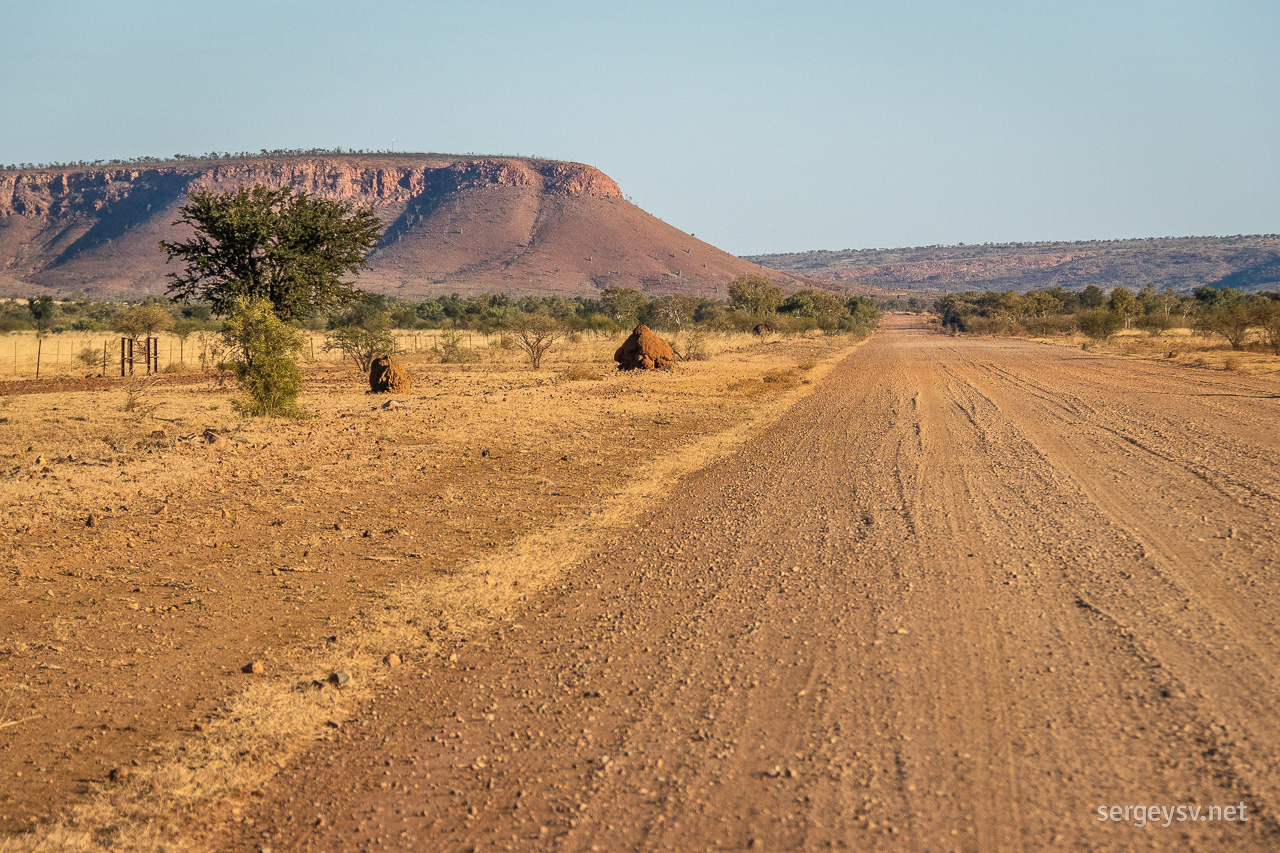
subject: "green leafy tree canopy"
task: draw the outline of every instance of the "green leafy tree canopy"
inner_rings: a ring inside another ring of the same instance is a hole
[[[739,277],[729,284],[729,299],[732,307],[746,312],[756,319],[764,319],[774,314],[783,301],[785,293],[768,278],[758,274]]]
[[[365,266],[367,257],[379,241],[384,228],[372,210],[296,192],[290,186],[275,190],[255,185],[220,194],[204,189],[191,192],[178,222],[192,226],[196,234],[186,241],[159,243],[169,260],[182,261],[185,270],[168,275],[173,280],[167,292],[173,299],[207,301],[218,314],[228,314],[238,301],[269,300],[276,314],[286,320],[316,311],[332,311],[359,298],[361,293],[343,276],[354,275]]]

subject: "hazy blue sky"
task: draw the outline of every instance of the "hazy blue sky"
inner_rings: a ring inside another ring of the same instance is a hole
[[[736,253],[964,242],[1280,232],[1280,4],[1272,0],[1021,0],[837,2],[407,2],[78,0],[6,1],[0,65],[0,163],[312,146],[533,155],[590,162],[612,175],[635,202],[673,224]]]

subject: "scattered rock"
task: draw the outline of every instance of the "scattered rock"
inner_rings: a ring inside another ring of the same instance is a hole
[[[265,667],[262,661],[256,660],[246,664],[242,668],[242,672],[248,674],[261,674],[265,672]]]
[[[349,672],[344,670],[340,670],[330,674],[328,681],[335,686],[340,687],[344,686],[351,681],[351,676]]]
[[[97,527],[99,523],[98,517],[94,514],[90,513],[87,518],[85,523],[86,527],[93,528]]]
[[[669,344],[659,337],[644,324],[638,326],[615,353],[614,358],[621,370],[643,369],[647,370],[669,368],[674,360],[674,352]]]
[[[206,429],[203,434],[203,438],[206,443],[215,449],[221,450],[226,447],[227,442],[225,437],[212,429]]]
[[[158,429],[153,431],[149,434],[151,439],[156,440],[163,440],[167,438],[167,435],[163,429]]]
[[[381,405],[381,409],[386,410],[397,410],[403,407],[403,403],[397,400],[390,400]]]
[[[402,361],[393,356],[384,356],[373,360],[369,373],[370,393],[411,393],[413,383],[412,376]]]
[[[115,782],[121,782],[129,778],[132,772],[129,768],[120,766],[111,769],[108,775],[109,780]]]
[[[401,657],[395,653],[390,653],[384,658],[384,662],[387,666],[392,668],[400,666],[402,662]]]

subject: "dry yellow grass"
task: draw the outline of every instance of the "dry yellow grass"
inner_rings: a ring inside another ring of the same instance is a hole
[[[1157,337],[1137,330],[1123,331],[1104,343],[1079,334],[1036,338],[1040,342],[1097,352],[1174,363],[1197,369],[1227,370],[1275,378],[1280,377],[1280,357],[1257,346],[1244,351],[1234,351],[1220,338],[1204,336],[1186,328],[1170,330]]]
[[[427,668],[437,656],[432,627],[443,613],[456,631],[467,631],[496,618],[515,601],[560,578],[589,547],[651,507],[682,476],[725,454],[805,392],[849,349],[849,340],[813,339],[762,343],[747,336],[717,336],[706,342],[712,357],[665,373],[621,374],[607,370],[619,339],[568,341],[541,372],[523,369],[518,353],[493,345],[479,364],[437,365],[420,349],[407,358],[419,375],[419,392],[403,400],[408,410],[382,409],[349,366],[329,363],[309,367],[305,403],[318,417],[298,423],[240,419],[228,403],[233,392],[210,384],[158,386],[147,392],[151,414],[125,413],[123,390],[8,397],[0,449],[12,466],[0,494],[33,543],[81,528],[90,512],[102,514],[101,539],[84,548],[132,548],[142,564],[153,551],[158,564],[135,569],[128,579],[202,583],[203,571],[160,558],[160,548],[185,536],[211,540],[213,552],[239,529],[236,547],[258,549],[228,562],[242,572],[277,574],[292,596],[296,577],[336,586],[353,555],[421,569],[399,572],[368,591],[378,607],[324,605],[344,628],[332,644],[286,643],[270,651],[273,675],[223,698],[200,732],[173,733],[155,744],[155,756],[121,782],[105,782],[38,833],[2,842],[0,850],[199,850],[193,819],[231,820],[236,801],[258,788],[297,749],[353,701],[396,675],[381,663],[390,651]],[[428,509],[404,522],[407,534],[361,548],[347,531],[317,534],[318,524],[302,525],[317,504],[336,496],[359,526],[364,511],[384,512],[412,488]],[[92,677],[92,659],[128,653],[83,645],[110,642],[109,622],[95,634],[68,627],[60,667],[85,661],[85,678]],[[25,565],[17,579],[51,578],[55,564],[75,559],[71,550],[56,559],[29,545],[16,545]],[[49,640],[35,630],[10,642],[9,677],[26,681],[22,666]],[[313,687],[315,679],[340,668],[357,676],[343,689]],[[222,431],[231,442],[224,451],[176,438]],[[563,377],[573,366],[598,366],[603,379],[587,383]],[[391,489],[393,499],[380,510],[360,508],[375,488]],[[478,542],[468,518],[501,520]],[[240,616],[212,607],[207,630]],[[257,532],[243,528],[279,518],[281,526]],[[276,616],[286,609],[273,600],[260,603]]]

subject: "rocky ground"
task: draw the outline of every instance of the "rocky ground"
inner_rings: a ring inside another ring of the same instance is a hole
[[[217,839],[230,849],[645,850],[736,849],[1275,849],[1280,732],[1271,709],[1277,689],[1276,530],[1280,481],[1275,430],[1280,398],[1274,383],[1159,366],[1136,368],[1119,360],[1013,342],[952,340],[892,317],[889,327],[776,424],[728,459],[681,482],[678,496],[615,539],[598,543],[567,586],[536,598],[476,641],[458,645],[456,663],[423,667],[357,710],[355,723],[297,760]],[[1098,805],[1245,805],[1248,822],[1182,823],[1144,828],[1097,821]]]
[[[475,426],[474,452],[447,463],[485,473],[488,490],[510,485],[499,514],[459,508],[444,517],[465,531],[505,530],[502,545],[441,581],[480,591],[471,606],[450,612],[431,604],[452,593],[415,586],[406,569],[455,566],[463,550],[446,551],[426,492],[394,472],[429,464],[407,446],[368,444],[317,453],[305,505],[288,508],[283,469],[243,466],[227,519],[213,495],[183,497],[205,507],[201,544],[152,575],[199,583],[199,590],[135,584],[130,556],[158,551],[159,529],[114,530],[112,579],[23,572],[22,626],[54,612],[41,596],[72,603],[92,582],[105,602],[148,596],[134,626],[66,621],[62,652],[39,640],[9,659],[12,674],[58,700],[31,710],[64,715],[14,726],[0,757],[43,788],[7,785],[8,809],[28,820],[39,802],[71,791],[62,763],[127,775],[100,788],[45,846],[147,839],[140,822],[200,850],[1148,849],[1272,850],[1280,843],[1277,611],[1280,387],[1273,380],[1021,342],[939,336],[917,318],[889,317],[881,333],[812,383],[771,398],[779,372],[721,382],[719,400],[773,401],[790,405],[767,429],[738,433],[730,412],[679,465],[666,467],[652,442],[666,415],[596,439],[626,452],[578,459],[551,440],[527,445],[538,464],[503,474],[483,466],[519,455]],[[1243,806],[1247,821],[1172,821],[1169,827],[1098,821],[1098,806]],[[158,797],[172,804],[210,758],[244,768],[199,809],[146,810]],[[236,736],[237,716],[285,706],[311,722],[286,743]],[[84,692],[88,670],[62,662],[109,631],[138,646]],[[142,746],[175,726],[230,732],[213,751],[192,732],[149,754]],[[107,526],[61,534],[88,561]],[[239,704],[226,699],[235,684],[281,684]],[[356,671],[358,688],[322,686],[343,665]],[[624,487],[620,474],[653,465],[659,476]],[[96,728],[88,714],[114,691],[110,715]],[[265,662],[262,676],[239,673],[251,650]],[[324,498],[348,452],[341,493]],[[191,626],[172,650],[165,638],[177,623]],[[231,566],[243,566],[241,587],[227,595]],[[561,516],[544,507],[574,489]],[[642,389],[611,379],[619,399]],[[571,509],[595,502],[605,520]]]
[[[146,773],[183,766],[183,802],[192,808],[251,788],[385,669],[388,653],[426,655],[432,644],[418,628],[408,640],[385,626],[395,592],[413,590],[422,626],[444,617],[459,632],[562,571],[553,561],[477,569],[479,562],[552,530],[603,530],[635,513],[651,466],[669,465],[706,439],[718,442],[802,392],[850,342],[818,339],[763,343],[743,335],[709,341],[711,358],[666,372],[615,374],[610,356],[618,340],[564,346],[553,370],[528,371],[514,354],[470,365],[441,365],[408,356],[419,381],[413,394],[373,398],[350,365],[324,363],[309,369],[303,402],[317,417],[295,422],[244,420],[229,405],[234,393],[209,380],[93,382],[90,390],[66,390],[58,382],[0,399],[0,496],[5,504],[0,647],[0,831],[21,833],[104,795],[146,798]],[[360,676],[341,691],[309,691],[338,669]],[[118,803],[94,820],[115,826],[137,815]],[[219,779],[191,776],[230,761]],[[240,671],[257,660],[262,673]],[[615,506],[632,490],[631,506]]]

